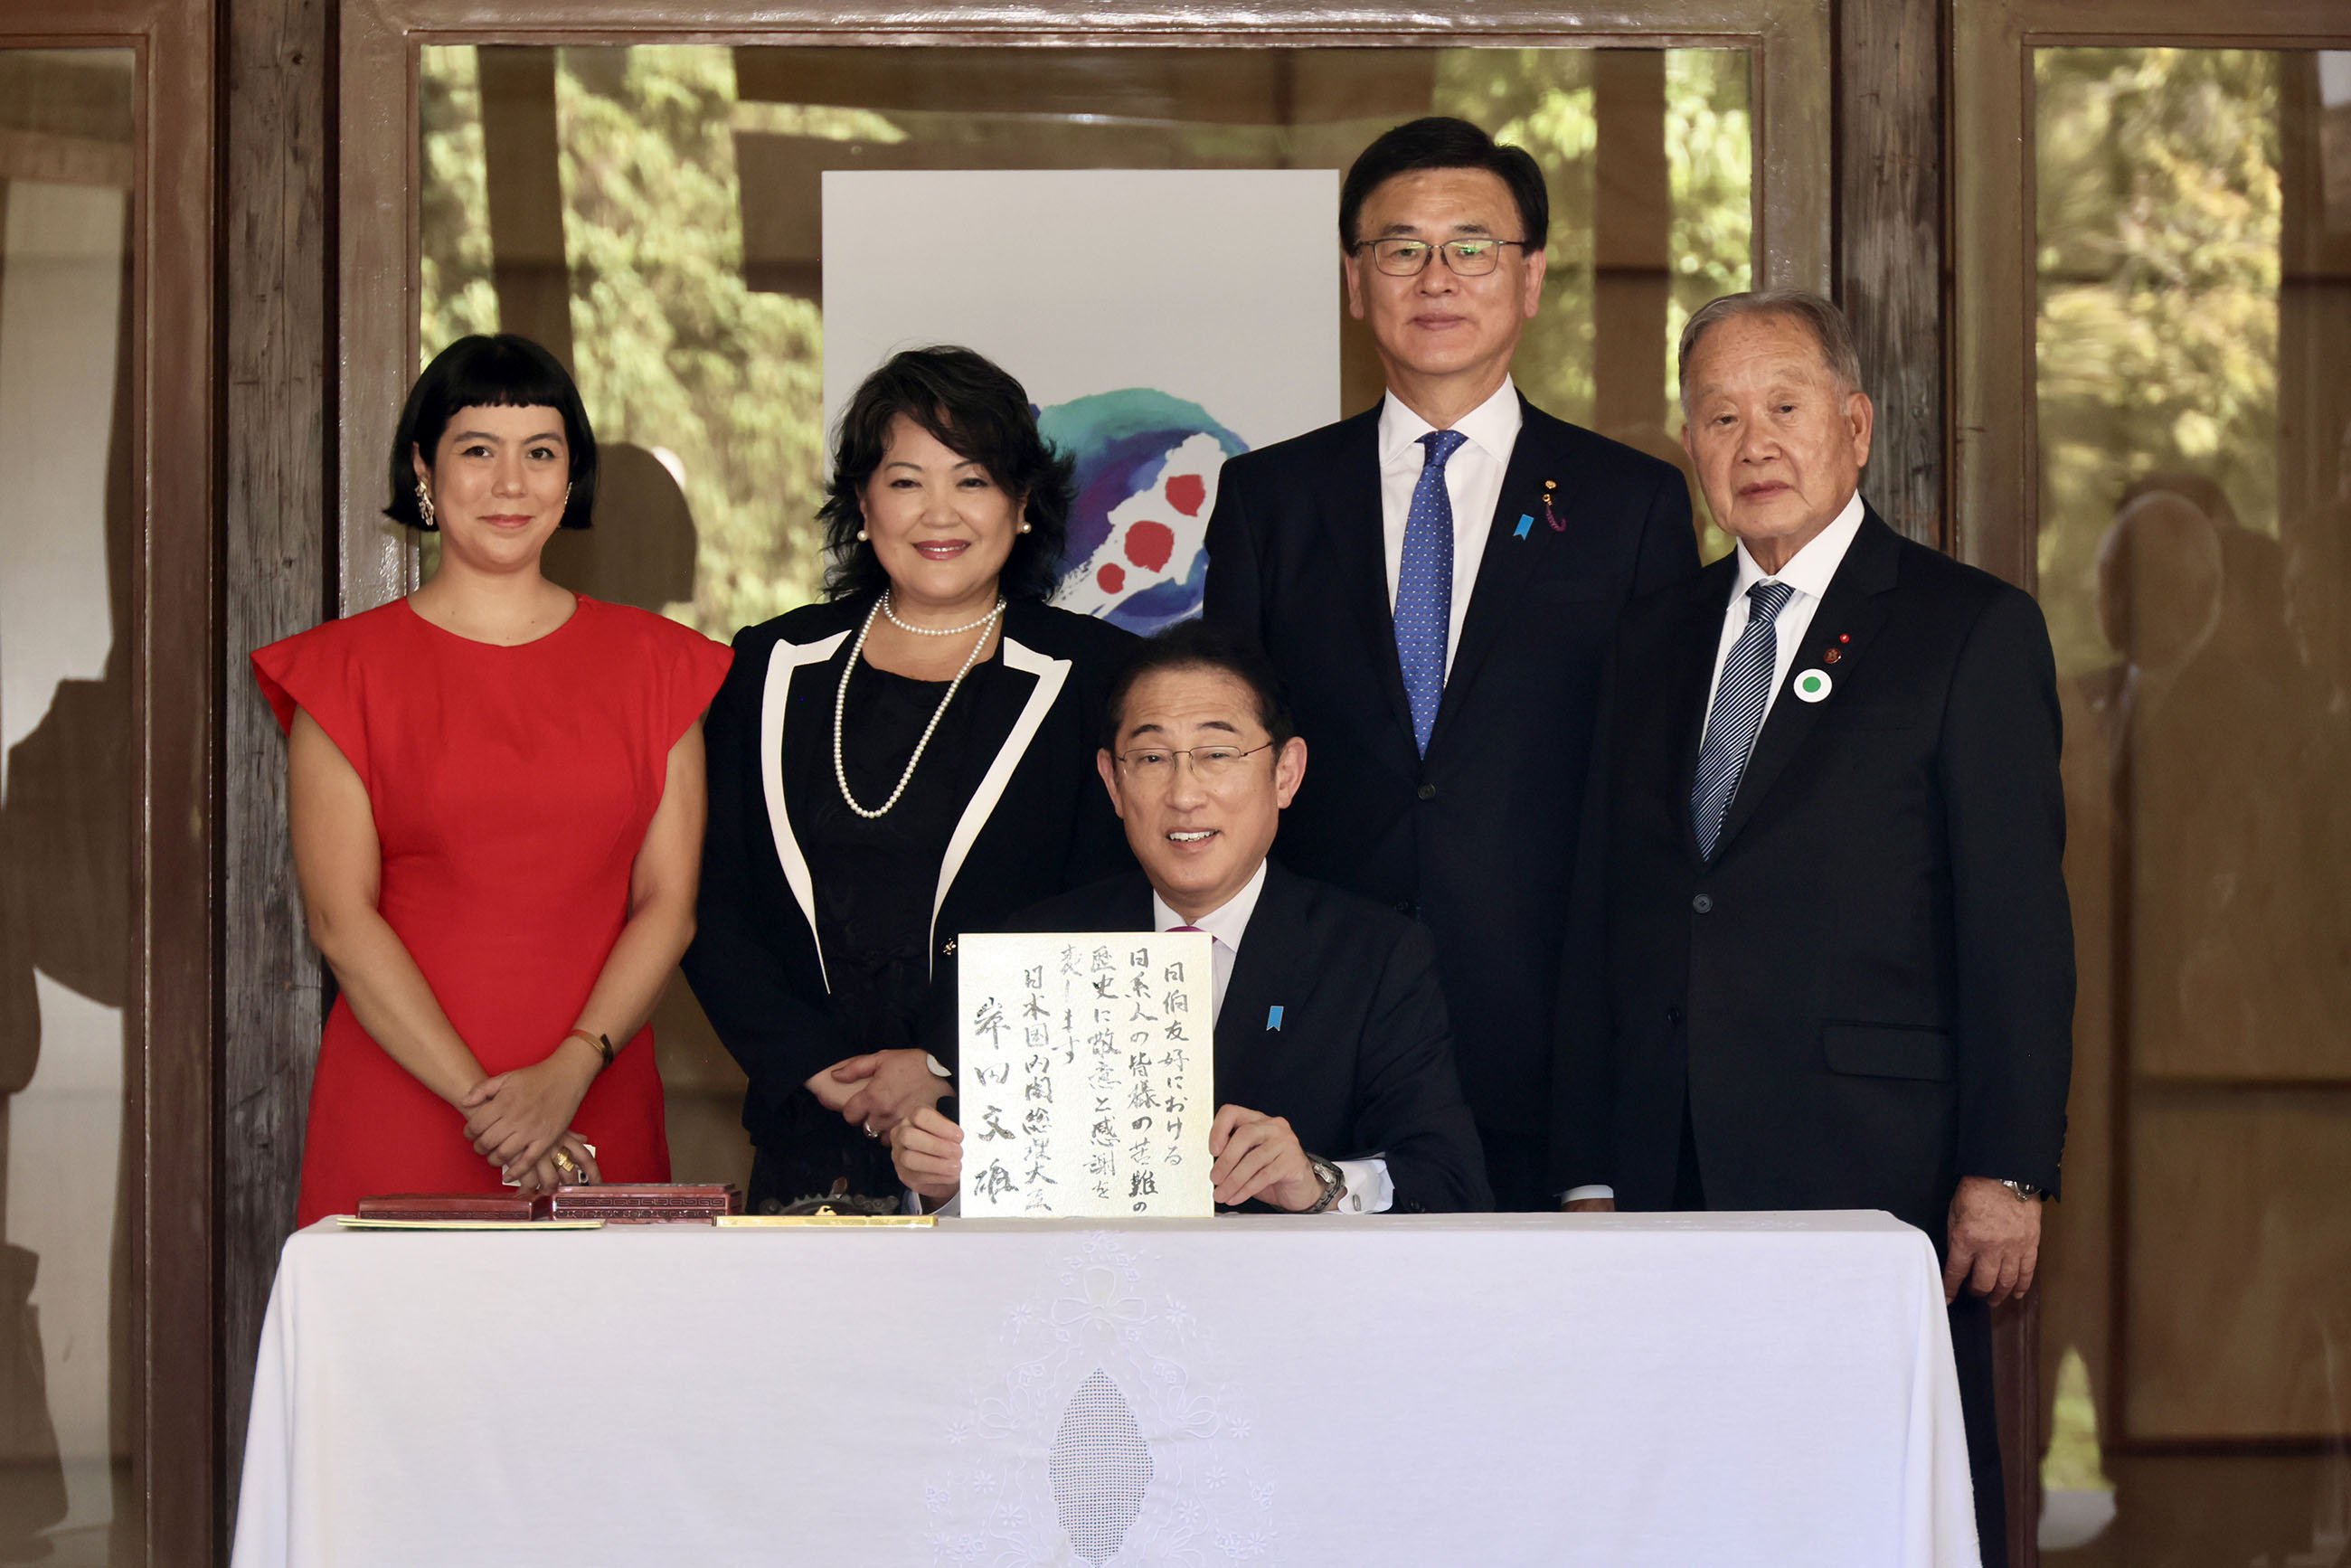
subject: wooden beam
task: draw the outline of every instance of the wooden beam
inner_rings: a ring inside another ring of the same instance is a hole
[[[308,1094],[321,1028],[321,965],[308,940],[294,876],[287,821],[285,744],[244,658],[249,650],[315,625],[331,612],[329,424],[333,222],[326,181],[335,151],[327,89],[334,58],[329,0],[233,0],[224,21],[226,150],[220,221],[225,318],[223,434],[225,483],[224,1013],[220,1054],[224,1165],[220,1205],[223,1529],[232,1520],[256,1344],[279,1249],[293,1222]]]
[[[1865,388],[1876,404],[1876,426],[1863,491],[1890,525],[1911,538],[1938,548],[1947,546],[1944,188],[1941,0],[1839,0],[1837,51],[1837,295],[1856,335]]]
[[[1669,444],[1666,355],[1673,206],[1666,136],[1666,55],[1656,50],[1604,49],[1593,52],[1595,150],[1593,321],[1594,428],[1604,434],[1646,450]]]
[[[477,50],[488,210],[500,329],[530,339],[548,350],[568,370],[573,362],[559,141],[555,52],[551,49],[503,47]]]

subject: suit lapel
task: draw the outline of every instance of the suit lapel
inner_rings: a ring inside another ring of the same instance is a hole
[[[1217,1014],[1215,1031],[1217,1063],[1216,1098],[1218,1103],[1238,1103],[1265,1112],[1263,1087],[1270,1081],[1269,1067],[1288,1042],[1296,1020],[1286,1015],[1279,1030],[1269,1026],[1273,1007],[1281,1006],[1291,1016],[1305,999],[1306,988],[1299,984],[1297,939],[1305,917],[1305,888],[1278,864],[1268,863],[1267,879],[1238,952],[1224,1003]]]
[[[1388,591],[1378,448],[1378,409],[1348,422],[1332,486],[1318,498],[1322,521],[1343,599],[1350,605],[1364,642],[1374,673],[1405,747],[1413,747],[1409,703],[1404,686]]]
[[[807,922],[821,974],[829,989],[821,939],[817,931],[811,873],[791,822],[786,801],[783,779],[783,737],[792,681],[801,667],[827,662],[850,633],[844,631],[803,645],[779,640],[770,651],[761,705],[759,756],[764,797],[778,858],[787,883]]]
[[[1536,427],[1537,413],[1520,394],[1521,426],[1509,459],[1473,586],[1459,643],[1450,664],[1429,748],[1433,753],[1441,742],[1451,715],[1462,706],[1482,664],[1512,620],[1522,592],[1559,536],[1539,511],[1541,479],[1558,476],[1542,471],[1552,460]],[[1532,515],[1536,520],[1524,538],[1518,536],[1517,520],[1521,515]]]
[[[1890,529],[1865,507],[1865,518],[1806,632],[1804,647],[1800,648],[1772,704],[1729,808],[1715,848],[1719,858],[1750,818],[1836,696],[1809,703],[1793,696],[1794,677],[1820,664],[1819,652],[1843,634],[1852,641],[1840,646],[1844,659],[1862,658],[1886,617],[1885,592],[1895,585],[1899,541]]]
[[[1007,737],[972,793],[945,851],[935,891],[931,936],[926,947],[935,967],[938,914],[976,840],[1003,797],[1006,788],[1067,680],[1071,661],[1051,658],[1017,641],[1008,632],[1001,639],[1000,654],[1004,666],[1034,676],[1034,684]]]

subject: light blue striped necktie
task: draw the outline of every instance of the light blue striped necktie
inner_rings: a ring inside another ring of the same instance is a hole
[[[1444,476],[1447,461],[1467,439],[1458,431],[1431,431],[1417,439],[1427,451],[1410,504],[1404,537],[1394,618],[1394,629],[1418,752],[1425,757],[1443,694],[1453,596],[1454,516]]]
[[[1749,588],[1750,618],[1725,661],[1708,722],[1691,797],[1692,823],[1702,854],[1710,858],[1727,812],[1750,754],[1767,708],[1779,649],[1773,622],[1795,591],[1786,583],[1765,580]]]

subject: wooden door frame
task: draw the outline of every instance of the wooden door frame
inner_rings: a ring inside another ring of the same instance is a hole
[[[932,0],[911,7],[886,0],[759,0],[715,23],[707,6],[636,0],[345,0],[340,23],[340,379],[338,383],[340,599],[345,615],[385,602],[414,586],[414,549],[381,518],[380,449],[416,371],[418,342],[416,49],[426,44],[582,45],[695,43],[720,46],[1312,47],[1737,47],[1750,51],[1755,127],[1754,235],[1761,285],[1829,289],[1834,257],[1830,0],[1656,0],[1634,25],[1624,12],[1579,0],[1562,5],[1512,0],[1430,26],[1424,11],[1322,0],[1255,0],[1255,4],[1016,4],[1002,0]]]
[[[132,555],[131,640],[135,844],[128,1038],[137,1042],[135,1071],[125,1074],[125,1136],[134,1345],[133,1463],[145,1537],[140,1561],[157,1564],[209,1562],[214,1530],[213,1047],[217,1016],[214,922],[216,509],[213,394],[213,7],[204,0],[53,0],[0,15],[0,48],[130,48],[138,65],[130,227],[131,472],[139,507]]]
[[[2351,48],[2351,20],[2337,0],[2243,0],[2221,10],[2204,0],[2147,0],[2099,17],[2113,24],[2097,27],[2077,0],[1951,0],[1951,252],[1954,267],[1951,347],[1951,553],[2034,591],[2041,497],[2037,423],[2033,50],[2052,47],[2167,47],[2274,50]],[[2326,1439],[2135,1439],[2128,1427],[2129,1159],[2130,1059],[2117,1044],[2111,1071],[2109,1347],[2104,1444],[2108,1452],[2180,1454],[2304,1453],[2325,1449]]]

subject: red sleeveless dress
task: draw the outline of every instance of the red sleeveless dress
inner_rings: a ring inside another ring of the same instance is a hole
[[[371,797],[381,852],[380,911],[413,957],[449,1019],[486,1071],[494,1074],[544,1060],[573,1025],[625,921],[632,867],[664,789],[667,752],[710,703],[729,665],[727,648],[665,618],[580,597],[575,613],[551,634],[514,648],[472,642],[432,624],[402,601],[283,640],[251,655],[261,685],[283,727],[306,710],[357,770]],[[497,1173],[465,1139],[463,1116],[397,1064],[359,1025],[345,998],[338,998],[325,1028],[308,1116],[298,1223],[352,1211],[363,1194],[497,1189]],[[590,1089],[571,1124],[595,1146],[607,1181],[668,1180],[663,1096],[649,1025],[630,1040]]]

